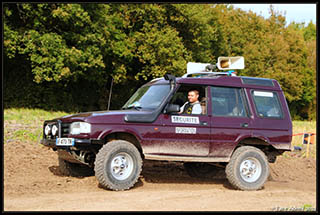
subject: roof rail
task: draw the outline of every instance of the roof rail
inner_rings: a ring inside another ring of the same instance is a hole
[[[184,78],[189,77],[194,75],[198,75],[198,77],[209,76],[207,77],[214,76],[236,76],[235,72],[234,71],[224,72],[208,72],[202,71],[204,72],[199,72],[187,73],[182,76]]]
[[[195,75],[199,77],[203,77],[204,76],[209,77],[226,75],[224,76],[236,76],[234,69],[243,69],[244,67],[244,58],[242,57],[219,57],[218,59],[218,63],[214,65],[215,64],[206,63],[202,63],[188,62],[187,65],[187,73],[182,76],[183,77],[194,77]],[[217,69],[222,70],[229,70],[226,72],[218,72]]]
[[[224,72],[206,72],[202,71],[204,72],[196,72],[184,74],[184,75],[180,77],[185,78],[192,76],[193,75],[199,75],[196,77],[204,77],[221,76],[236,76],[236,75],[234,71]],[[155,78],[151,80],[151,82],[160,80],[164,80],[166,78],[161,77],[159,78]]]

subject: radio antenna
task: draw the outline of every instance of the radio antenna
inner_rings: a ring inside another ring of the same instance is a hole
[[[113,76],[112,79],[110,88],[109,97],[108,106],[107,110],[109,111],[111,98],[112,94],[113,80]]]

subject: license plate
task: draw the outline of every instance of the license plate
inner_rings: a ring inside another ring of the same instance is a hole
[[[59,146],[74,146],[74,138],[57,138],[56,141],[56,145]]]

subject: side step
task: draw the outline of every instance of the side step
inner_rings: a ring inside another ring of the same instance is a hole
[[[146,154],[145,155],[145,159],[152,160],[157,160],[174,161],[178,161],[197,162],[229,162],[230,158],[228,157],[199,157],[181,156],[162,155]]]

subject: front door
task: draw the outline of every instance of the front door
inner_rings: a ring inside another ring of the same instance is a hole
[[[174,114],[161,114],[160,117],[162,121],[161,131],[160,150],[160,154],[164,155],[185,156],[202,156],[200,157],[208,156],[210,143],[210,124],[211,122],[207,112],[207,87],[193,86],[180,86],[170,103],[174,104],[178,104],[182,107],[188,100],[188,94],[191,90],[195,90],[199,92],[199,96],[198,101],[200,102],[202,110],[201,113],[197,114],[178,113]]]

